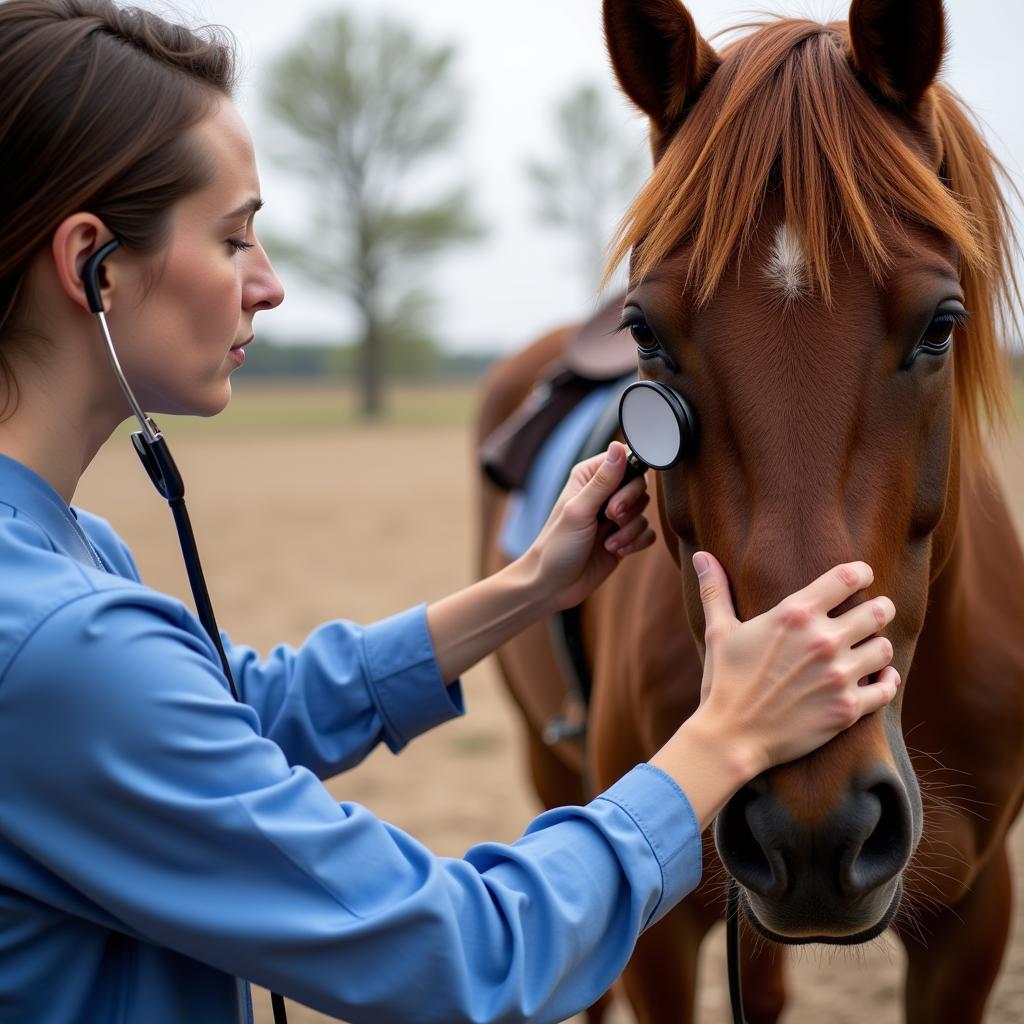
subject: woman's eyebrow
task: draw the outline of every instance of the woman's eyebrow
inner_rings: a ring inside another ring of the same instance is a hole
[[[224,215],[223,220],[229,220],[236,219],[244,215],[247,218],[260,210],[264,205],[264,201],[258,197],[252,197],[236,209]]]

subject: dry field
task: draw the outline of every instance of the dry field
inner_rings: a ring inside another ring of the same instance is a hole
[[[472,455],[467,417],[473,401],[466,394],[406,398],[406,413],[379,427],[358,426],[330,410],[334,398],[322,391],[269,394],[254,390],[241,393],[222,423],[162,423],[188,486],[188,502],[220,624],[236,639],[265,650],[281,640],[297,645],[313,627],[331,616],[367,621],[459,588],[472,578],[474,541]],[[478,840],[513,840],[537,809],[527,785],[518,747],[519,726],[490,666],[485,663],[465,678],[469,715],[417,741],[397,759],[383,749],[329,786],[338,799],[357,801],[416,835],[438,853],[457,856]],[[899,944],[884,937],[865,949],[835,952],[816,946],[794,958],[787,1024],[898,1024]],[[100,454],[80,487],[76,502],[108,517],[133,547],[145,579],[154,586],[189,598],[168,510],[144,476],[125,437],[118,436]],[[989,1013],[990,1024],[1014,1024],[1024,1018],[1024,915],[1019,899],[1011,946]],[[728,1020],[723,934],[719,928],[704,947],[699,1021],[703,1024],[724,1024]],[[1024,536],[1024,437],[1020,433],[998,460]],[[312,1024],[329,1019],[299,1006],[289,1006],[291,1024]],[[1018,885],[1024,887],[1024,831],[1015,836]],[[256,991],[257,1022],[271,1024],[269,997]],[[623,1010],[614,1024],[632,1019]]]

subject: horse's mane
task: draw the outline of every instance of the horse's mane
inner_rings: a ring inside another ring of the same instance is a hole
[[[827,303],[831,301],[830,264],[837,236],[848,238],[876,278],[881,279],[891,261],[887,241],[901,232],[900,221],[910,221],[937,230],[960,249],[965,305],[974,317],[955,345],[955,374],[959,419],[968,443],[979,453],[983,419],[997,426],[1005,423],[1009,402],[1007,361],[998,337],[1011,326],[1020,295],[1013,268],[1014,229],[999,181],[1010,181],[959,98],[942,84],[934,85],[924,101],[934,104],[934,123],[944,153],[939,175],[899,136],[893,116],[873,101],[850,67],[848,26],[799,20],[780,20],[740,27],[759,29],[724,48],[721,63],[625,216],[610,250],[613,268],[632,252],[632,277],[642,280],[684,240],[692,244],[687,285],[700,305],[710,301],[729,263],[744,256],[767,194],[780,192],[786,222],[802,241],[809,283]]]

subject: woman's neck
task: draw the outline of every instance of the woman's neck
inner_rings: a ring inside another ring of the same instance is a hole
[[[0,422],[0,452],[17,460],[40,475],[70,504],[82,475],[102,445],[125,416],[126,404],[107,392],[100,395],[90,381],[88,370],[81,366],[61,369],[52,366],[32,367],[23,364],[14,370],[17,390],[7,415]]]

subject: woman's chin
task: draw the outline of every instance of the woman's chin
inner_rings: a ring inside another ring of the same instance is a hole
[[[206,418],[215,416],[224,411],[231,399],[233,393],[229,382],[226,387],[217,395],[189,410],[187,414]]]
[[[160,401],[143,402],[143,408],[146,413],[154,417],[165,416],[194,416],[208,418],[217,415],[226,408],[232,397],[231,379],[225,378],[201,392],[197,391],[191,394],[170,398],[166,396]]]

